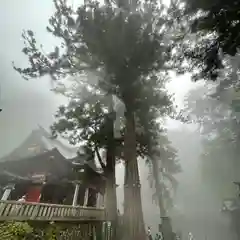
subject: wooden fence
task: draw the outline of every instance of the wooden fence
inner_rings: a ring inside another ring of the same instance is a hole
[[[87,221],[95,220],[98,221],[105,221],[105,212],[103,208],[85,207],[79,206],[75,207],[67,205],[50,204],[38,203],[20,202],[12,201],[0,201],[0,221],[9,221],[13,220],[20,221],[39,220],[46,221],[75,221],[73,220],[82,221],[80,220]]]

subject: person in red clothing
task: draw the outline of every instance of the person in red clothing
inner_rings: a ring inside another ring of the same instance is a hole
[[[26,202],[40,202],[41,194],[42,187],[41,185],[37,185],[35,186],[31,186],[28,190],[26,196]]]

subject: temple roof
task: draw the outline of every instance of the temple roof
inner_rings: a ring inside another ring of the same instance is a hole
[[[0,171],[0,183],[1,185],[5,185],[11,183],[18,182],[16,181],[27,182],[32,180],[28,177],[23,177],[4,170]]]
[[[59,151],[55,148],[53,149],[37,155],[28,157],[21,159],[21,161],[17,160],[7,161],[0,163],[0,167],[1,171],[7,171],[7,172],[21,176],[28,176],[41,173],[44,174],[49,173],[60,176],[65,175],[67,170],[71,169],[72,163],[63,157]]]
[[[56,148],[37,155],[24,158],[19,160],[0,162],[0,184],[5,184],[3,183],[10,182],[35,181],[35,176],[42,176],[48,182],[57,182],[61,183],[63,181],[75,181],[77,177],[79,170],[76,169],[84,169],[84,177],[85,181],[93,186],[98,186],[102,185],[105,180],[104,176],[100,172],[99,174],[91,161],[86,162],[83,155],[78,156],[72,159],[67,159],[58,151]],[[73,169],[77,170],[77,175],[74,174]]]
[[[34,129],[29,136],[25,139],[23,143],[22,143],[10,153],[6,156],[0,159],[0,162],[11,161],[19,160],[28,157],[35,156],[37,155],[53,149],[56,148],[64,157],[68,159],[76,157],[79,149],[79,147],[69,147],[65,144],[63,144],[61,140],[56,139],[52,139],[51,134],[46,131],[43,127],[39,126],[37,127],[39,128]]]
[[[70,180],[75,177],[72,173],[73,168],[84,168],[89,176],[87,177],[87,181],[97,185],[103,180],[103,176],[96,167],[94,159],[91,161],[87,161],[86,155],[82,152],[79,153],[79,148],[72,148],[65,145],[60,141],[56,139],[52,139],[50,134],[43,128],[40,125],[38,128],[32,131],[22,144],[21,144],[9,154],[1,159],[0,160],[0,183],[8,181],[31,181],[33,175],[44,175],[57,181],[61,179],[66,179]]]

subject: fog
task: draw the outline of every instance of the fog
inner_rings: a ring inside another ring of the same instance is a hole
[[[49,36],[45,29],[47,21],[53,10],[52,1],[48,0],[1,0],[0,11],[0,15],[1,19],[0,24],[1,33],[0,44],[0,86],[1,90],[0,97],[0,106],[3,110],[0,114],[0,157],[8,153],[20,144],[35,127],[39,124],[47,128],[54,120],[54,113],[59,105],[65,100],[61,97],[56,95],[50,91],[51,85],[48,78],[29,81],[23,80],[12,68],[12,61],[15,61],[17,65],[24,66],[27,62],[25,56],[20,52],[23,45],[21,38],[22,29],[32,29],[36,34],[38,41],[42,43],[47,49],[54,45],[56,40]],[[175,229],[183,228],[187,231],[195,231],[200,237],[196,239],[220,239],[225,240],[228,229],[228,222],[220,215],[221,202],[215,198],[214,192],[206,186],[201,183],[201,178],[198,166],[201,152],[201,137],[197,127],[193,125],[189,126],[173,121],[168,121],[168,135],[174,146],[179,152],[179,157],[183,171],[178,176],[179,184],[175,199],[175,209],[172,214]],[[152,203],[152,191],[147,180],[148,169],[144,162],[139,162],[140,168],[144,214],[146,223],[156,229],[159,222],[159,212],[157,206]],[[175,84],[169,87],[170,90],[176,92],[177,103],[181,104],[181,102],[188,89],[194,87],[189,82],[188,76],[174,79]],[[119,200],[119,207],[121,210],[123,197],[122,193],[123,171],[123,167],[119,165],[117,173],[117,181],[120,185],[118,189]],[[180,85],[186,91],[178,90]],[[185,216],[186,222],[182,221],[182,216]],[[185,83],[178,83],[181,81]]]
[[[4,0],[1,1],[0,14],[1,18],[0,27],[2,34],[0,41],[0,60],[1,66],[0,77],[0,103],[3,110],[0,119],[0,131],[1,129],[0,140],[1,144],[0,149],[0,154],[3,155],[9,152],[21,142],[39,122],[44,126],[48,126],[53,120],[53,114],[56,110],[61,99],[53,94],[50,90],[50,84],[48,79],[39,79],[31,81],[24,80],[12,69],[12,61],[21,66],[26,66],[27,60],[21,52],[23,45],[21,38],[22,29],[33,29],[37,34],[39,41],[49,48],[53,45],[54,40],[46,32],[45,28],[53,9],[50,1],[44,0],[45,1],[29,0],[18,1],[12,0],[10,1]]]

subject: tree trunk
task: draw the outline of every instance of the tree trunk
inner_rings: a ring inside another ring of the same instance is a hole
[[[106,184],[106,208],[107,220],[112,222],[112,236],[114,240],[117,239],[116,233],[117,223],[117,216],[118,218],[117,211],[117,203],[116,190],[115,171],[115,156],[111,154],[112,150],[108,145],[107,154],[107,158],[106,177],[107,177]]]
[[[172,229],[171,222],[169,217],[167,217],[167,213],[164,205],[162,189],[159,176],[159,169],[158,162],[156,159],[152,159],[153,173],[154,180],[155,182],[155,186],[157,194],[158,204],[160,211],[161,223],[159,229],[160,232],[162,232],[164,240],[173,240],[174,235],[173,234]]]
[[[160,215],[161,217],[165,217],[167,216],[165,207],[164,206],[162,191],[162,190],[159,177],[159,168],[158,163],[156,159],[152,159],[153,175],[155,183],[155,188],[156,188],[158,204],[160,211]]]
[[[116,160],[115,157],[115,151],[114,130],[114,116],[113,101],[112,96],[109,96],[110,106],[109,105],[109,110],[110,114],[107,121],[108,121],[107,126],[108,126],[107,143],[106,165],[105,173],[107,178],[106,185],[106,208],[107,220],[112,222],[112,237],[114,240],[117,239],[116,232],[118,215],[117,214],[117,203],[116,190],[115,169]]]
[[[146,240],[146,235],[142,209],[141,194],[139,174],[137,161],[136,146],[136,141],[135,124],[134,113],[130,111],[127,111],[125,116],[126,124],[126,130],[124,140],[124,152],[125,168],[124,191],[124,240]]]

